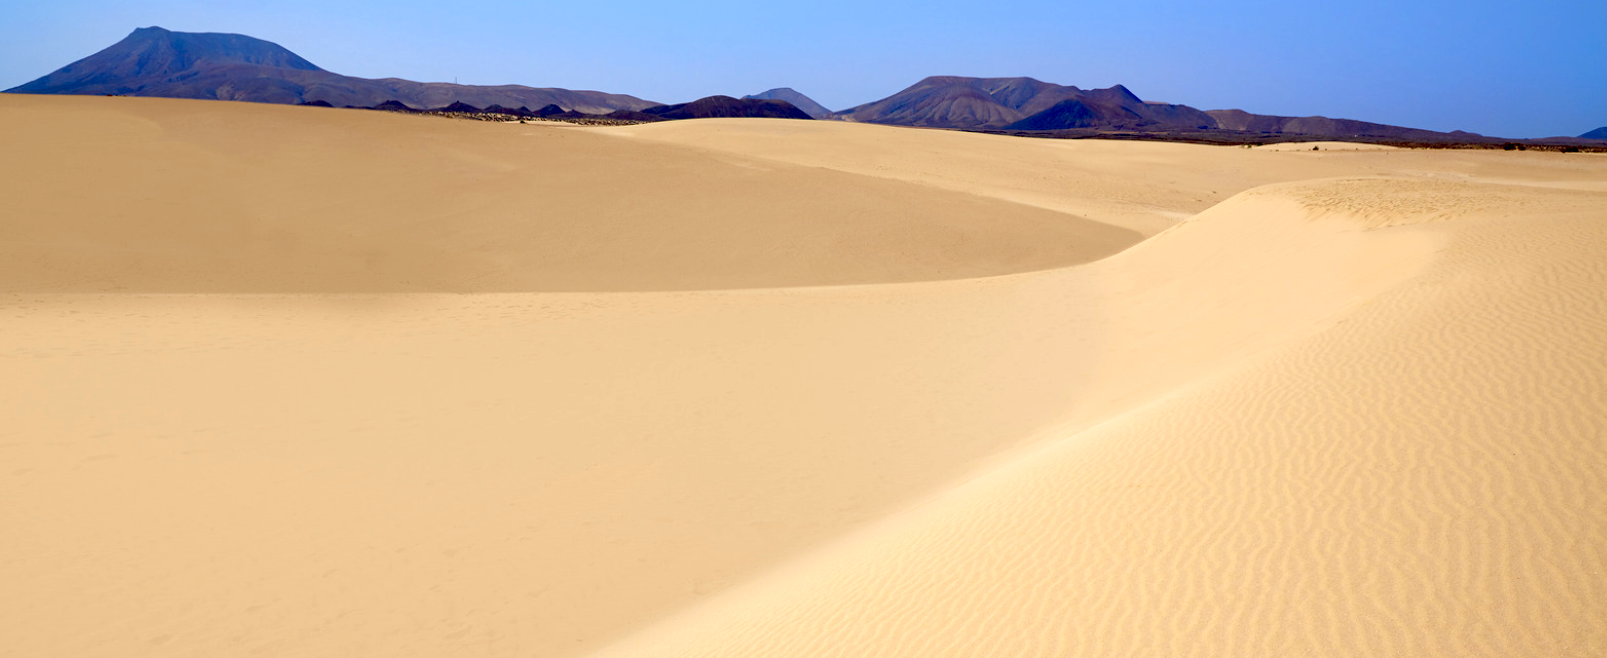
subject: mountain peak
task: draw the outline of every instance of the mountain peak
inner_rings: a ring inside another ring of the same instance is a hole
[[[845,110],[837,115],[845,120],[893,124],[970,129],[995,129],[1013,125],[1042,113],[1049,113],[1021,125],[1034,127],[1021,129],[1041,130],[1080,127],[1109,128],[1161,122],[1188,124],[1190,128],[1213,123],[1210,118],[1191,108],[1184,116],[1149,116],[1155,112],[1124,86],[1117,85],[1107,89],[1083,90],[1077,87],[1050,83],[1028,77],[973,78],[956,76],[932,76],[889,98]]]
[[[638,110],[656,104],[630,96],[600,92],[508,85],[488,87],[416,82],[394,78],[368,79],[344,76],[326,71],[278,44],[241,34],[177,32],[155,25],[136,29],[111,46],[38,79],[7,91],[15,93],[97,95],[122,95],[225,100],[291,104],[320,103],[335,106],[371,107],[392,98],[416,107],[441,107],[457,101],[475,107],[498,105],[505,107],[559,105],[567,110],[599,114],[621,109]]]
[[[768,90],[754,95],[744,96],[743,100],[753,99],[766,100],[782,100],[791,104],[813,118],[818,119],[831,115],[831,111],[807,96],[789,87],[782,87]]]
[[[1142,100],[1122,84],[1117,84],[1109,88],[1109,91],[1116,93],[1132,102],[1139,103],[1143,102]]]
[[[145,87],[170,81],[201,68],[237,65],[304,71],[322,71],[319,67],[277,44],[240,34],[174,32],[158,26],[134,29],[127,37],[107,48],[43,77],[9,91],[27,93],[59,93],[71,89],[71,93],[112,94],[136,93]]]

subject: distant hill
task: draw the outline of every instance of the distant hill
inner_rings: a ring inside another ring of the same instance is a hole
[[[1592,139],[1607,140],[1607,127],[1601,127],[1583,134],[1578,137],[1586,139]]]
[[[567,110],[592,113],[643,109],[657,104],[628,95],[511,85],[479,86],[416,82],[393,78],[367,80],[328,72],[275,43],[237,34],[173,32],[159,27],[138,28],[121,42],[38,79],[6,91],[10,93],[98,95],[107,94],[244,101],[288,104],[322,102],[335,106],[375,106],[392,99],[414,107],[441,107],[457,101],[477,106],[536,107],[555,104]]]
[[[811,120],[808,115],[785,101],[752,99],[737,99],[727,96],[711,96],[691,102],[671,105],[658,105],[640,110],[616,110],[605,113],[587,113],[568,110],[552,103],[534,111],[523,105],[515,109],[495,104],[482,108],[458,101],[442,107],[415,108],[394,99],[372,106],[343,106],[348,109],[361,109],[408,113],[425,113],[481,120],[550,119],[583,123],[654,122],[706,118],[777,118]],[[333,107],[329,103],[321,101],[299,103],[304,106]]]
[[[728,96],[719,95],[704,98],[688,103],[656,106],[644,109],[642,113],[669,120],[704,118],[729,118],[736,117],[763,118],[812,119],[810,115],[784,100],[762,99],[739,99]]]
[[[1124,86],[1087,90],[1024,78],[978,78],[939,76],[925,79],[889,97],[834,114],[831,118],[884,124],[1014,132],[1087,131],[1091,130],[1160,133],[1203,133],[1217,131],[1259,134],[1346,138],[1358,137],[1434,141],[1487,139],[1471,133],[1447,133],[1326,117],[1289,117],[1258,115],[1238,110],[1204,111],[1185,105],[1144,101]]]
[[[1278,134],[1289,133],[1331,136],[1359,136],[1390,137],[1408,139],[1421,138],[1428,139],[1450,135],[1461,135],[1469,137],[1481,137],[1475,134],[1458,131],[1447,133],[1365,122],[1316,116],[1310,117],[1288,117],[1252,114],[1241,110],[1213,110],[1206,113],[1216,120],[1218,129],[1251,132],[1261,132]]]
[[[1050,130],[1073,128],[1138,128],[1148,126],[1197,129],[1215,124],[1206,114],[1185,106],[1144,102],[1123,86],[1092,90],[1047,83],[1030,78],[976,78],[935,75],[884,99],[837,113],[832,118],[886,124],[971,129]]]
[[[793,89],[784,87],[772,89],[756,94],[746,96],[742,99],[779,100],[786,101],[816,119],[821,119],[830,115],[831,111],[809,97]]]

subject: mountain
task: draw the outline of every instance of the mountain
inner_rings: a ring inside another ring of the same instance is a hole
[[[1589,139],[1607,140],[1607,127],[1601,127],[1583,134],[1579,136],[1580,138]]]
[[[785,100],[761,99],[738,99],[728,96],[718,95],[700,99],[689,103],[656,106],[644,109],[643,113],[656,116],[667,120],[705,118],[751,117],[800,119],[809,120],[811,116]]]
[[[1416,138],[1429,139],[1459,134],[1471,137],[1479,137],[1471,133],[1454,132],[1447,133],[1343,119],[1333,119],[1319,116],[1307,117],[1289,117],[1253,114],[1240,110],[1213,110],[1206,113],[1216,120],[1217,129],[1247,132],[1354,137],[1358,136],[1412,139]]]
[[[476,106],[537,107],[554,104],[570,110],[592,113],[643,109],[656,103],[626,95],[511,85],[479,86],[416,82],[394,78],[368,79],[345,76],[327,71],[275,43],[237,34],[175,32],[158,27],[138,28],[117,44],[26,84],[5,91],[12,93],[98,95],[107,94],[244,101],[287,104],[323,102],[336,106],[374,106],[393,99],[414,107],[441,107],[457,101]]]
[[[1050,130],[1093,127],[1134,129],[1153,126],[1196,129],[1215,124],[1205,113],[1186,106],[1145,102],[1120,84],[1107,89],[1088,90],[1048,83],[1030,78],[977,78],[937,76],[925,79],[887,98],[837,113],[832,118],[886,124],[971,129]]]
[[[1027,78],[1007,79],[985,79],[948,77],[928,78],[887,98],[836,113],[832,117],[843,120],[902,125],[954,128],[975,128],[1004,125],[1024,118],[1026,114],[1000,100],[1010,98],[1013,86],[1019,87],[1034,82]]]
[[[1481,136],[1460,131],[1445,133],[1343,119],[1257,115],[1239,110],[1204,111],[1185,105],[1144,101],[1122,85],[1092,90],[1043,82],[1030,78],[978,78],[939,76],[925,79],[893,96],[834,114],[830,118],[886,124],[960,129],[1032,132],[1065,131],[1119,131],[1143,133],[1240,133],[1345,138],[1366,138],[1432,141],[1486,140]]]
[[[781,100],[789,103],[816,119],[821,119],[830,115],[831,111],[809,97],[793,89],[784,87],[772,89],[753,95],[744,96],[743,100],[753,99],[768,100]]]

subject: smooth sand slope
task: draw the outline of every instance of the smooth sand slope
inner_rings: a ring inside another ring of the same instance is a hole
[[[6,223],[0,254],[0,290],[159,292],[496,292],[705,289],[912,281],[994,275],[1088,262],[1134,244],[1141,236],[1115,227],[970,195],[937,192],[915,185],[890,185],[851,174],[614,140],[558,124],[483,124],[395,114],[240,104],[225,109],[179,100],[8,96],[0,106],[11,160],[6,171],[10,207],[31,221]]]
[[[1179,145],[1048,142],[858,125],[725,120],[607,129],[482,124],[371,113],[197,102],[0,96],[0,138],[25,147],[6,156],[0,241],[0,509],[1,655],[144,656],[668,656],[1601,655],[1607,647],[1607,356],[1607,157],[1509,152],[1281,152]],[[781,220],[749,223],[754,206],[779,205]],[[632,258],[565,254],[571,243]]]
[[[1427,265],[1379,293],[1334,308],[1321,331],[1291,339],[1288,306],[1219,291],[1253,283],[1252,277],[1212,271],[1151,295],[1135,289],[1128,303],[1214,298],[1221,306],[1142,315],[1157,360],[1193,365],[1207,344],[1193,329],[1231,324],[1279,346],[1211,369],[1132,411],[1056,441],[944,493],[921,509],[899,514],[634,638],[604,656],[1180,656],[1399,655],[1428,656],[1601,655],[1607,645],[1607,431],[1607,264],[1599,256],[1607,238],[1600,199],[1584,199],[1520,221],[1454,211],[1451,226],[1410,225],[1365,233],[1369,252]],[[1202,215],[1191,224],[1091,269],[1152,271],[1188,251],[1266,239],[1266,219],[1306,222],[1305,231],[1344,241],[1361,228],[1415,219],[1328,211],[1333,183],[1253,192]],[[1315,288],[1321,278],[1380,277],[1378,259],[1283,265],[1276,273]],[[1420,201],[1421,184],[1368,180],[1342,186],[1345,200],[1410,207]],[[1491,192],[1472,185],[1435,200],[1484,206]],[[1336,246],[1320,239],[1300,249],[1309,256]],[[1443,249],[1414,251],[1419,240],[1439,242]]]

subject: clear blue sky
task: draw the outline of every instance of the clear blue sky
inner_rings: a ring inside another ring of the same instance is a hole
[[[836,0],[675,2],[420,1],[272,0],[229,2],[202,0],[0,0],[0,89],[21,84],[106,47],[137,27],[157,25],[174,30],[242,33],[279,43],[326,69],[349,75],[482,84],[510,83],[622,92],[666,103],[715,94],[739,95],[790,85],[835,110],[884,97],[928,75],[1025,76],[1088,88],[1123,83],[1144,99],[1184,103],[1203,109],[1239,108],[1258,113],[1304,116],[1316,114],[1441,130],[1461,129],[1513,138],[1577,134],[1607,124],[1607,0],[1356,1],[1315,3],[1261,0],[1102,2],[1019,0],[1012,2],[841,2]]]

